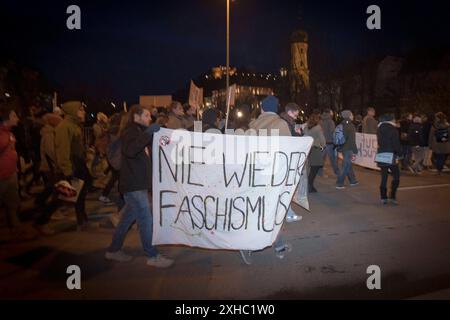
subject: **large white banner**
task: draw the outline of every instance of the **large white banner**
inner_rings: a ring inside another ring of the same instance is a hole
[[[190,246],[214,249],[259,250],[272,245],[276,239],[297,186],[300,180],[301,172],[310,150],[313,140],[309,137],[260,136],[202,133],[177,130],[162,129],[154,135],[153,148],[153,244],[182,244]]]
[[[358,148],[358,152],[354,163],[361,166],[373,169],[378,170],[380,169],[374,160],[376,155],[378,146],[377,141],[377,136],[374,134],[370,134],[356,133],[356,144]]]

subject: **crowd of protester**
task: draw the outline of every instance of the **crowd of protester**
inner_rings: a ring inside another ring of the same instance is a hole
[[[174,261],[161,255],[152,243],[151,184],[152,179],[151,160],[151,144],[153,133],[161,128],[194,130],[196,120],[202,120],[202,131],[214,129],[225,134],[224,114],[215,108],[204,109],[201,116],[194,107],[175,101],[167,108],[151,108],[135,105],[127,112],[116,113],[109,117],[100,112],[92,129],[92,141],[87,143],[83,129],[86,118],[86,112],[81,102],[69,101],[51,111],[35,106],[30,107],[28,117],[19,117],[15,110],[6,104],[1,104],[0,115],[0,205],[5,213],[7,225],[13,239],[28,240],[40,235],[51,236],[56,232],[49,227],[49,222],[65,202],[61,200],[60,191],[55,185],[62,181],[69,183],[76,180],[83,182],[77,199],[73,206],[76,216],[77,230],[81,232],[97,226],[90,219],[86,207],[86,194],[100,189],[99,202],[111,205],[110,193],[118,184],[117,212],[110,217],[115,230],[111,244],[105,255],[106,259],[124,262],[133,259],[121,249],[128,230],[136,223],[149,266],[169,267]],[[401,171],[409,171],[414,175],[419,175],[426,170],[442,175],[450,151],[449,126],[446,115],[441,112],[431,115],[407,113],[396,119],[394,112],[385,113],[376,120],[376,109],[368,107],[366,116],[355,116],[349,109],[336,114],[330,109],[313,111],[305,123],[297,123],[301,108],[292,101],[283,107],[275,96],[268,96],[262,101],[259,113],[252,112],[247,105],[240,106],[240,116],[231,116],[228,128],[243,132],[249,129],[277,130],[280,136],[308,136],[313,138],[313,143],[304,173],[307,177],[309,193],[316,193],[315,180],[317,175],[322,175],[324,165],[327,159],[336,178],[336,189],[341,190],[347,186],[356,187],[359,183],[352,166],[358,151],[355,138],[357,132],[377,135],[378,154],[391,155],[390,160],[377,162],[381,170],[380,197],[382,205],[398,205],[396,194],[400,181]],[[34,229],[27,228],[19,217],[21,199],[34,198],[35,209],[32,218]],[[292,245],[285,242],[281,231],[273,246],[277,257],[282,258],[292,249]],[[286,223],[300,221],[302,217],[289,208],[286,217]],[[251,264],[251,251],[240,251],[244,263]],[[388,193],[387,183],[390,174],[393,180]],[[33,193],[33,188],[40,191]],[[340,153],[342,160],[338,161]]]

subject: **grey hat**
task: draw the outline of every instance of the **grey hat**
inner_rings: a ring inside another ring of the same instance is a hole
[[[353,115],[351,111],[349,110],[345,110],[341,112],[341,114],[342,118],[347,119],[351,119],[349,118]]]

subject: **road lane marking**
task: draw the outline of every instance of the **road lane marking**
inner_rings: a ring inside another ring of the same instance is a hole
[[[410,190],[425,189],[430,188],[445,187],[449,187],[450,185],[450,184],[436,184],[432,185],[417,186],[405,187],[399,187],[398,190]]]

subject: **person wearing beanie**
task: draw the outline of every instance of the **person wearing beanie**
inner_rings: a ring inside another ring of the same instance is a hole
[[[75,209],[77,218],[78,230],[84,230],[88,225],[88,218],[85,209],[85,199],[89,188],[92,183],[92,179],[86,165],[86,158],[85,147],[83,141],[83,137],[82,126],[85,121],[86,112],[80,101],[70,101],[62,104],[62,109],[65,113],[65,117],[55,129],[55,142],[56,168],[57,173],[65,180],[70,181],[74,178],[82,179],[84,183],[75,205]]]
[[[338,147],[338,151],[342,153],[343,157],[342,168],[339,169],[339,172],[336,185],[336,189],[340,190],[345,188],[344,183],[346,177],[348,178],[351,186],[355,186],[359,184],[356,178],[354,173],[352,164],[358,151],[356,144],[356,129],[353,123],[354,118],[353,113],[349,110],[345,110],[341,112],[343,120],[339,126],[342,126],[343,133],[345,141],[343,145]]]
[[[261,129],[266,129],[268,135],[291,136],[291,132],[287,123],[277,113],[279,103],[278,99],[274,96],[268,96],[262,101],[261,106],[262,112],[258,118],[250,122],[249,128],[257,131]],[[275,130],[279,130],[277,134]]]
[[[258,135],[260,134],[260,130],[267,130],[267,135],[277,135],[277,132],[273,130],[278,130],[278,136],[292,136],[288,125],[285,120],[279,117],[277,113],[279,103],[277,98],[273,96],[267,96],[262,102],[262,112],[260,116],[249,124],[249,128],[255,130]],[[289,252],[292,250],[292,245],[285,242],[281,230],[273,245],[276,256],[281,259]],[[241,250],[240,253],[241,257],[246,264],[251,264],[251,251]],[[302,216],[297,216],[290,205],[286,216],[290,216],[292,219],[287,222],[292,222],[301,220]]]

